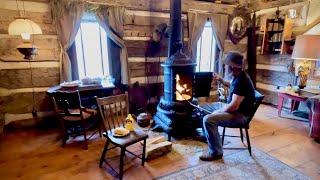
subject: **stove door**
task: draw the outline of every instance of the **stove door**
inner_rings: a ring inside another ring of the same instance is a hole
[[[198,72],[194,73],[193,93],[193,97],[208,97],[210,96],[211,84],[213,78],[212,75],[213,72]]]

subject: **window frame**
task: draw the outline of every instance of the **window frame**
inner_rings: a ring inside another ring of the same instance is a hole
[[[97,23],[98,27],[99,35],[99,39],[97,43],[99,43],[100,50],[96,51],[100,53],[100,58],[98,62],[102,65],[101,66],[96,68],[101,68],[102,75],[98,75],[101,76],[112,76],[111,73],[110,68],[111,64],[109,56],[109,50],[108,35],[106,31],[105,32],[105,37],[106,37],[105,41],[106,47],[105,52],[106,50],[106,57],[103,51],[104,49],[103,40],[104,36],[102,34],[103,27],[101,26],[95,16],[91,14],[87,14],[82,17],[79,27],[78,31],[76,34],[74,43],[75,45],[76,60],[75,64],[77,68],[78,78],[79,80],[85,77],[91,77],[88,74],[87,64],[90,60],[86,59],[85,54],[86,52],[83,44],[84,42],[84,36],[83,30],[82,23]],[[77,51],[77,43],[79,43],[81,47],[81,54],[80,56],[82,56],[80,60],[78,57],[78,52],[79,54],[80,52]],[[79,36],[80,42],[76,40],[79,33]],[[82,68],[80,64],[79,66],[79,61],[82,61]]]
[[[205,25],[200,37],[197,42],[196,63],[197,61],[196,72],[205,72],[200,70],[201,66],[200,67],[201,61],[202,45],[203,43],[201,41],[202,41],[203,32],[205,28],[209,28],[208,27],[212,29],[212,35],[211,39],[210,56],[211,61],[210,62],[210,72],[219,72],[219,58],[221,51],[218,46],[216,38],[215,41],[216,41],[215,46],[216,49],[215,50],[213,55],[212,51],[214,47],[213,46],[213,41],[215,37],[213,31],[213,26],[212,22],[208,20],[209,21],[206,21]],[[200,46],[199,48],[198,46],[198,44],[200,44]],[[212,60],[214,56],[214,60],[212,62]],[[198,62],[198,57],[200,57],[199,60]],[[202,43],[199,43],[199,40],[200,42]],[[200,53],[200,54],[197,53],[201,52]],[[198,51],[198,47],[199,49]]]

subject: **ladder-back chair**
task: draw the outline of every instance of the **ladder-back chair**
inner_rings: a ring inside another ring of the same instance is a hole
[[[61,127],[61,133],[63,138],[62,146],[64,147],[69,136],[72,135],[79,135],[78,133],[83,134],[84,138],[84,149],[88,149],[88,144],[87,140],[91,138],[96,132],[92,133],[92,134],[88,139],[87,132],[89,125],[88,120],[97,117],[97,111],[93,109],[86,108],[82,106],[81,101],[80,95],[78,90],[74,91],[66,91],[56,92],[52,97],[54,103],[54,107],[56,112],[59,116]],[[97,121],[98,130],[101,137],[100,124],[98,118]],[[75,134],[71,132],[78,128],[79,132]]]
[[[129,112],[128,93],[124,94],[112,96],[101,98],[97,98],[97,102],[104,126],[107,131],[102,134],[106,139],[105,145],[101,155],[99,167],[101,168],[104,162],[113,170],[119,175],[119,179],[122,179],[123,175],[124,161],[125,151],[133,155],[138,158],[142,159],[142,166],[144,166],[145,159],[146,145],[146,140],[148,136],[141,130],[136,129],[136,130],[130,132],[128,136],[122,137],[117,137],[113,136],[114,129],[118,127],[124,127],[125,119]],[[107,151],[117,147],[121,148],[120,158],[120,162],[119,173],[108,163],[105,157],[107,153]],[[143,147],[142,154],[137,155],[127,150],[126,148],[131,145],[139,142],[143,140]],[[110,148],[109,147],[110,144],[113,144],[114,146]]]

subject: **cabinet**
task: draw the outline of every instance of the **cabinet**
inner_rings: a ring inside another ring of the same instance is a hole
[[[277,18],[273,19],[267,19],[265,25],[262,25],[258,34],[260,37],[260,45],[259,49],[261,54],[291,54],[294,42],[295,41],[291,39],[292,29],[292,20],[288,18]],[[259,42],[258,45],[259,47]]]

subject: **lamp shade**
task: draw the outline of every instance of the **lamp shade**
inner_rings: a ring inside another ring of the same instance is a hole
[[[297,36],[294,47],[292,55],[292,59],[314,60],[319,60],[320,58],[320,35],[299,35],[301,36]]]
[[[32,21],[28,19],[27,19],[20,18],[16,19],[12,22],[9,25],[8,30],[8,34],[11,35],[17,35],[34,34],[42,34],[42,31],[39,25]]]

